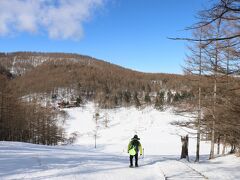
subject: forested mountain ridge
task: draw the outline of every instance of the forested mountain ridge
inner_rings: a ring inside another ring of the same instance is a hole
[[[46,93],[55,97],[64,91],[65,94],[71,94],[72,100],[76,101],[91,100],[95,100],[103,107],[114,107],[119,105],[135,103],[139,106],[141,102],[151,103],[151,101],[155,102],[156,93],[164,92],[164,96],[171,96],[169,102],[175,97],[170,93],[175,92],[179,92],[178,96],[181,94],[186,93],[189,88],[189,84],[184,76],[180,75],[156,73],[147,73],[139,72],[128,69],[100,60],[91,57],[76,54],[56,53],[17,52],[12,53],[0,53],[0,64],[6,69],[16,76],[10,85],[19,92],[16,93],[22,96],[37,93]]]

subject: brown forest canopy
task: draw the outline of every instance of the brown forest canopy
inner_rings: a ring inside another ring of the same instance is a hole
[[[13,53],[0,53],[0,64],[17,76],[11,83],[12,87],[17,90],[19,95],[26,95],[34,93],[39,93],[46,92],[50,93],[55,92],[57,88],[70,88],[76,90],[80,96],[81,95],[91,94],[91,98],[104,101],[115,101],[126,92],[130,93],[131,99],[135,93],[138,96],[144,96],[145,93],[158,92],[162,90],[168,90],[181,91],[188,90],[190,85],[187,79],[180,75],[156,73],[143,73],[128,69],[100,60],[90,57],[76,54],[54,53],[22,52],[17,52]]]

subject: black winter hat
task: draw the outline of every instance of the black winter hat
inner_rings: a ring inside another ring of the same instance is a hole
[[[140,140],[140,137],[139,139],[137,135],[133,135],[135,136],[131,139],[135,139]]]

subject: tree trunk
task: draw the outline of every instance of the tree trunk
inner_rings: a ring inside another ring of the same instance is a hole
[[[195,162],[199,162],[200,156],[200,130],[201,124],[200,126],[201,120],[201,88],[199,85],[199,102],[198,106],[199,104],[198,111],[198,117],[197,124],[198,122],[197,127],[197,140],[196,153],[196,157]]]
[[[236,146],[235,145],[231,145],[231,149],[230,154],[232,154],[236,152]]]
[[[217,151],[218,156],[220,153],[220,141],[221,139],[219,134],[217,141],[218,144]]]
[[[213,117],[212,121],[211,136],[211,146],[209,159],[213,159],[214,157],[214,152],[215,136],[215,131],[216,115],[216,107],[217,91],[217,81],[218,65],[218,42],[216,42],[215,53],[215,61],[213,69],[214,75],[214,81],[213,98]],[[217,36],[218,38],[219,34],[221,20],[220,19],[217,25]]]
[[[202,71],[202,47],[201,38],[200,36],[200,41],[199,58],[199,73],[198,90],[198,111],[197,128],[197,138],[196,153],[196,157],[195,162],[199,162],[200,156],[200,135],[201,131],[200,133],[201,125],[201,84],[200,86],[201,81]],[[201,29],[201,37],[202,35],[202,27]]]
[[[222,155],[226,154],[225,153],[226,147],[226,135],[224,134],[223,144]]]
[[[213,159],[214,157],[214,153],[215,137],[215,114],[216,98],[216,91],[217,89],[216,80],[215,78],[214,89],[214,95],[213,110],[213,117],[212,121],[211,136],[211,146],[209,159]]]

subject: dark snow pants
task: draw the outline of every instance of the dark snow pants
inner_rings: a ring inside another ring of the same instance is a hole
[[[137,152],[134,156],[130,155],[130,165],[133,166],[133,157],[135,157],[135,166],[138,166],[138,154]]]

